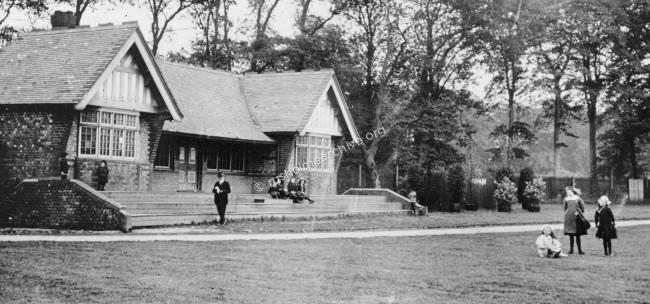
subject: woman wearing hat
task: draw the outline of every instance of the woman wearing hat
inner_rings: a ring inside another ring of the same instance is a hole
[[[542,227],[541,234],[536,240],[537,252],[540,257],[546,257],[553,258],[566,257],[567,255],[563,253],[561,247],[561,243],[557,239],[550,225],[547,224]]]
[[[609,206],[611,203],[607,196],[601,196],[598,200],[599,209],[595,213],[596,237],[603,239],[603,244],[604,252],[606,256],[611,256],[611,239],[617,238],[617,235],[615,227],[615,221],[614,216]]]
[[[570,236],[570,249],[569,254],[573,254],[574,242],[574,238],[578,249],[578,254],[585,254],[582,250],[580,236],[587,233],[581,229],[578,229],[577,221],[579,213],[584,212],[584,201],[578,196],[579,190],[573,187],[568,187],[565,189],[566,195],[564,199],[564,234]]]
[[[298,185],[296,195],[298,199],[298,201],[301,201],[308,200],[312,205],[315,201],[310,198],[306,191],[306,179],[301,177],[298,181]]]

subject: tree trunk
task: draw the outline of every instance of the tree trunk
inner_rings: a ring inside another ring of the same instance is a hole
[[[597,170],[597,137],[596,139],[597,131],[597,96],[594,92],[589,92],[588,109],[589,133],[589,147],[590,169],[590,193],[592,196],[599,195],[598,177]]]
[[[560,168],[559,151],[560,153],[560,135],[562,120],[562,102],[560,82],[560,77],[554,77],[554,91],[555,95],[554,106],[554,119],[553,142],[553,175],[554,179],[558,177]]]
[[[229,32],[229,19],[228,15],[229,9],[230,4],[228,2],[230,1],[225,0],[223,5],[224,9],[223,8],[224,14],[223,22],[224,38],[224,45],[226,57],[226,67],[227,71],[231,71],[232,69],[232,57],[230,53]]]
[[[370,174],[373,184],[373,188],[381,188],[380,175],[379,176],[377,165],[375,159],[376,154],[379,146],[377,137],[370,143],[370,148],[366,149],[365,154],[364,152],[366,166],[370,172]]]
[[[507,141],[506,156],[506,162],[507,166],[510,166],[512,157],[512,146],[514,137],[513,128],[513,124],[515,120],[515,102],[514,97],[515,89],[508,89],[508,97],[509,113]]]
[[[639,173],[639,168],[636,156],[636,151],[635,140],[634,136],[628,136],[627,139],[629,149],[629,153],[631,170],[631,177],[634,179],[638,179],[640,174]]]

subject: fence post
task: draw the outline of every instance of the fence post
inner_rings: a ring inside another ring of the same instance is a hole
[[[361,188],[362,188],[362,166],[360,163],[358,166],[358,187]]]

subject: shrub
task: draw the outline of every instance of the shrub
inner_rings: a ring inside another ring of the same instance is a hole
[[[514,181],[514,173],[512,169],[508,167],[503,167],[499,169],[498,169],[495,174],[495,181],[501,181],[504,177],[508,177],[510,181]]]
[[[523,209],[528,209],[529,203],[530,203],[525,196],[524,193],[527,183],[531,182],[534,178],[534,173],[532,169],[527,167],[520,171],[517,189],[517,197],[522,206]]]
[[[517,197],[517,189],[515,184],[509,178],[505,177],[496,183],[496,189],[493,195],[493,199],[497,205],[497,210],[500,212],[510,212],[512,204],[516,204],[518,202]]]
[[[452,166],[449,170],[447,177],[447,181],[449,194],[449,198],[451,205],[452,211],[460,211],[460,208],[464,202],[465,190],[465,177],[463,167],[459,164],[457,164]]]
[[[526,183],[525,189],[523,195],[526,200],[527,200],[528,204],[528,210],[532,212],[540,212],[540,202],[544,200],[546,196],[546,184],[541,177],[538,177]]]

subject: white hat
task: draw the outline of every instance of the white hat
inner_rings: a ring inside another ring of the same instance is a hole
[[[607,196],[605,194],[598,199],[598,204],[601,206],[603,206],[611,204],[611,202]]]

